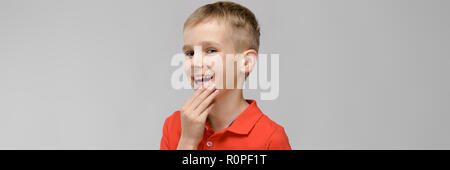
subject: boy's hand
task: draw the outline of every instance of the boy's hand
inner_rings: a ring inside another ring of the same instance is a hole
[[[215,89],[214,83],[213,83],[203,86],[199,90],[198,88],[182,107],[180,111],[181,121],[182,134],[177,147],[178,150],[196,149],[203,136],[203,133],[205,126],[206,119],[214,104],[210,104],[214,98],[218,94],[218,90]]]

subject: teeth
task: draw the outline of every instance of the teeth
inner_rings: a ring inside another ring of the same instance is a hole
[[[195,79],[195,82],[200,83],[198,82],[208,81],[212,79],[212,76],[205,76],[200,79]]]

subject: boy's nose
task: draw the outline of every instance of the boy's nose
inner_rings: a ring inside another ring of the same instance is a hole
[[[194,50],[193,63],[194,67],[196,67],[203,68],[201,67],[205,66],[205,61],[203,57],[203,54],[201,48],[196,49]]]
[[[208,65],[207,64],[202,54],[198,54],[200,55],[195,55],[193,56],[193,60],[192,64],[193,70],[192,69],[193,73],[191,74],[197,75],[201,75],[198,77],[202,77],[201,76],[205,70],[207,70]]]
[[[193,58],[193,63],[194,67],[202,67],[203,65],[203,58],[201,54],[195,54]]]
[[[204,63],[203,59],[202,46],[194,46],[194,52],[193,61],[193,65],[194,67],[198,67],[202,68]]]

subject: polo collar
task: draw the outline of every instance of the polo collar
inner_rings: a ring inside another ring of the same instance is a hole
[[[246,100],[249,104],[249,105],[233,122],[227,129],[227,131],[233,132],[233,133],[245,135],[249,133],[256,123],[260,118],[263,115],[261,111],[258,107],[255,100]]]

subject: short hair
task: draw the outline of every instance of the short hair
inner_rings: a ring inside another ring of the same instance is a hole
[[[214,3],[205,5],[197,9],[189,16],[184,25],[183,30],[190,26],[194,26],[199,23],[208,19],[217,19],[229,25],[233,30],[233,35],[238,35],[233,37],[233,43],[235,50],[242,51],[248,49],[253,49],[257,51],[259,50],[260,29],[256,18],[254,14],[247,8],[239,4],[232,2],[223,1],[219,1]]]

